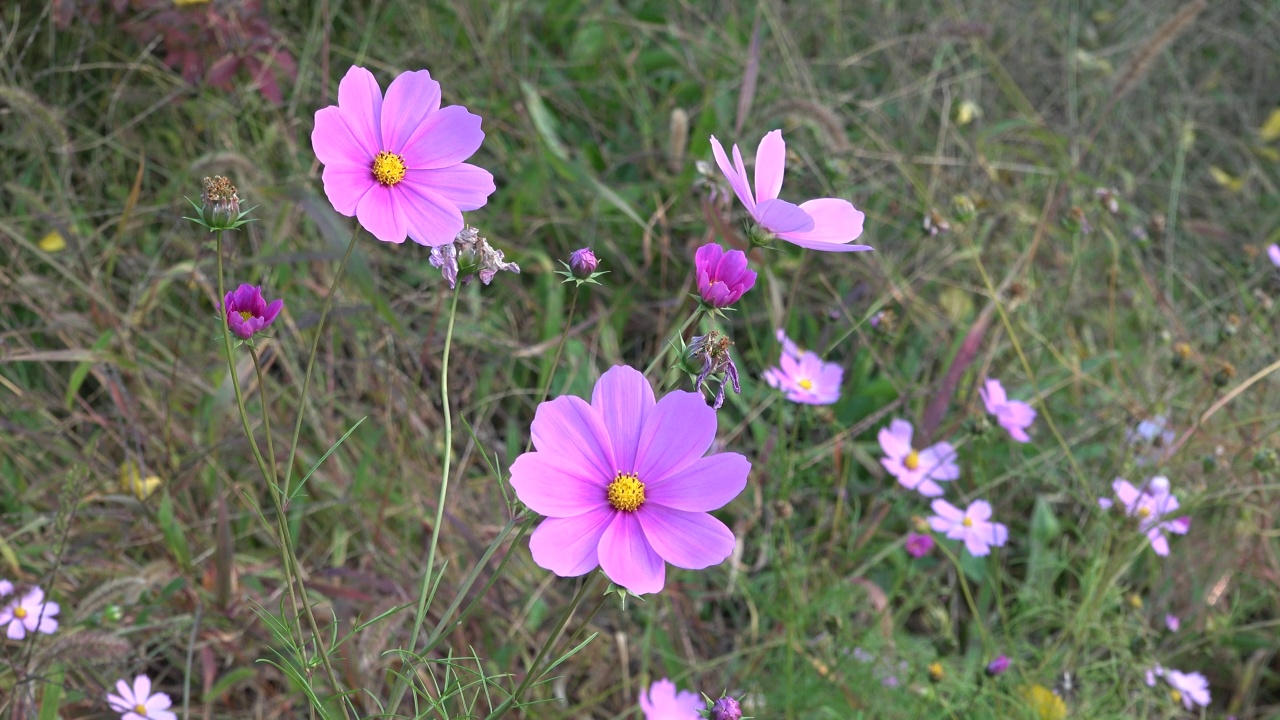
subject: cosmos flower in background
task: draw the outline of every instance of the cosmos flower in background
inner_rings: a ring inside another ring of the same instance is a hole
[[[1175,441],[1176,435],[1175,431],[1168,427],[1168,417],[1159,414],[1141,421],[1127,433],[1126,437],[1129,444],[1135,448],[1136,454],[1135,462],[1139,465],[1160,463]]]
[[[1272,244],[1267,249],[1267,255],[1270,260],[1275,266],[1280,267],[1280,245]]]
[[[38,632],[50,635],[57,630],[59,623],[54,617],[60,613],[59,603],[45,600],[44,591],[38,587],[34,587],[25,594],[13,600],[0,610],[0,627],[6,627],[6,637],[15,640],[21,640],[31,633]],[[0,595],[11,594],[13,590],[13,585],[5,581],[8,591]]]
[[[107,700],[110,707],[115,711],[121,713],[121,720],[176,720],[176,714],[168,710],[171,706],[171,698],[165,693],[151,693],[151,679],[145,675],[137,675],[131,687],[124,679],[116,681],[116,689],[118,694],[108,693]]]
[[[1024,443],[1029,442],[1030,438],[1025,431],[1033,422],[1037,414],[1026,402],[1009,399],[1001,383],[994,379],[988,379],[979,392],[988,413],[995,415],[999,424],[1006,429],[1014,440]]]
[[[1175,703],[1179,702],[1183,704],[1186,710],[1190,711],[1196,706],[1207,707],[1211,698],[1207,678],[1199,673],[1184,673],[1176,670],[1166,669],[1158,664],[1146,671],[1146,684],[1150,687],[1156,686],[1156,678],[1163,678],[1171,688],[1170,695]]]
[[[401,244],[407,237],[420,244],[434,247],[452,242],[465,225],[461,213],[481,208],[495,188],[491,173],[464,161],[476,152],[484,139],[480,117],[459,106],[440,107],[441,87],[426,70],[402,73],[391,82],[384,97],[377,81],[368,70],[353,65],[339,84],[338,105],[317,110],[311,140],[317,158],[325,165],[322,177],[326,195],[339,214],[357,217],[359,223],[379,240]]]
[[[612,582],[637,594],[658,592],[665,586],[665,562],[685,569],[702,569],[726,560],[735,546],[733,532],[709,513],[732,501],[745,487],[751,465],[743,455],[732,453],[705,455],[714,440],[717,427],[716,413],[697,392],[673,391],[657,402],[651,385],[637,369],[617,365],[599,377],[589,403],[575,396],[563,396],[539,405],[530,429],[535,451],[520,455],[510,468],[512,486],[522,503],[548,518],[531,534],[530,547],[535,563],[563,577],[581,576],[599,565]]]
[[[1167,629],[1171,632],[1177,633],[1180,628],[1180,620],[1177,616],[1170,614],[1165,614],[1164,621]]]
[[[823,362],[816,353],[800,349],[786,335],[784,330],[778,329],[775,334],[782,345],[782,352],[778,366],[766,369],[762,377],[770,386],[783,391],[787,399],[793,402],[818,405],[832,404],[838,401],[843,377],[843,368],[836,364]]]
[[[10,581],[4,579],[0,579],[0,599],[13,593],[14,587]]]
[[[1171,492],[1168,478],[1161,476],[1150,478],[1144,489],[1140,490],[1122,478],[1118,478],[1112,483],[1116,498],[1126,515],[1139,519],[1139,531],[1147,536],[1154,551],[1161,556],[1168,556],[1170,549],[1165,533],[1185,534],[1189,529],[1191,518],[1184,516],[1168,520],[1169,515],[1179,509],[1179,502]],[[1109,509],[1115,504],[1109,498],[1099,498],[1098,503],[1104,509]]]
[[[918,559],[928,554],[934,546],[935,542],[931,535],[916,533],[912,533],[908,535],[905,544],[905,549],[910,555]]]
[[[888,472],[895,477],[902,486],[910,490],[916,490],[926,497],[936,497],[943,495],[943,489],[937,481],[954,481],[960,476],[954,449],[948,442],[940,442],[919,451],[912,447],[913,427],[908,421],[895,418],[889,426],[879,431],[878,440],[886,455],[881,462]]]
[[[237,337],[246,340],[270,326],[283,307],[283,299],[277,299],[269,304],[265,301],[260,287],[242,283],[236,290],[228,292],[224,299],[225,314],[228,327]]]
[[[797,205],[778,198],[785,172],[786,152],[781,130],[774,130],[765,135],[758,147],[755,159],[755,191],[754,195],[741,154],[736,144],[732,147],[733,160],[731,164],[721,144],[713,135],[710,139],[716,163],[727,178],[735,193],[761,228],[782,239],[807,249],[835,252],[852,252],[873,250],[870,246],[849,244],[863,233],[864,214],[846,200],[831,198],[814,199]]]
[[[992,546],[1002,546],[1006,543],[1008,535],[1006,526],[1000,523],[989,522],[992,512],[990,504],[984,500],[975,500],[963,511],[941,499],[935,499],[930,505],[936,514],[928,519],[933,531],[944,533],[950,539],[963,541],[970,554],[977,557],[988,555]]]
[[[639,697],[639,704],[646,720],[700,720],[702,716],[698,713],[705,705],[697,694],[689,691],[677,691],[675,683],[666,678],[654,682],[648,690],[641,690]]]
[[[988,664],[986,671],[988,675],[994,677],[1002,674],[1007,671],[1010,665],[1010,659],[1005,655],[1000,655]]]
[[[723,309],[735,303],[754,286],[757,276],[756,272],[748,268],[748,261],[745,253],[740,250],[725,251],[718,243],[708,243],[697,250],[695,256],[695,269],[699,293],[704,303],[713,309]]]

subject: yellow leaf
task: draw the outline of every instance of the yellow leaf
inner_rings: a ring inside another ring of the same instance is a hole
[[[1222,169],[1216,166],[1211,166],[1209,170],[1210,174],[1216,182],[1225,188],[1233,192],[1239,192],[1243,187],[1245,179],[1234,176]]]
[[[38,241],[38,245],[41,250],[51,253],[58,252],[66,248],[66,243],[64,238],[55,228]]]
[[[132,493],[139,501],[144,501],[164,483],[158,476],[152,475],[143,478],[137,464],[130,460],[126,460],[120,465],[119,483],[122,491]]]
[[[1264,142],[1269,142],[1280,139],[1280,108],[1276,108],[1270,115],[1260,128],[1259,133]]]

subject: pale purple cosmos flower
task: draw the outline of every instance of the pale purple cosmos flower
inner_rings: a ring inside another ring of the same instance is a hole
[[[535,563],[563,577],[581,576],[599,565],[612,582],[637,594],[660,592],[665,583],[665,563],[688,569],[702,569],[722,562],[734,550],[734,533],[708,512],[726,505],[744,489],[751,465],[738,453],[720,453],[703,457],[714,441],[717,427],[716,413],[697,392],[673,391],[656,402],[652,386],[637,369],[617,365],[599,377],[589,403],[575,396],[563,396],[539,405],[530,430],[536,451],[521,454],[511,466],[511,483],[521,501],[547,518],[531,535],[530,547]]]
[[[741,706],[737,700],[728,696],[724,696],[715,701],[710,711],[710,720],[741,720],[742,716]]]
[[[175,713],[167,709],[171,707],[171,698],[165,693],[151,693],[151,681],[147,675],[137,675],[131,688],[123,679],[117,681],[116,689],[119,694],[108,693],[107,698],[108,703],[113,710],[122,714],[122,720],[176,720]]]
[[[1168,669],[1163,672],[1163,679],[1173,688],[1171,695],[1175,702],[1181,702],[1187,710],[1191,710],[1196,706],[1207,707],[1211,699],[1207,678],[1199,672],[1185,673],[1176,670]]]
[[[835,363],[824,363],[815,352],[800,349],[787,337],[782,329],[777,329],[776,335],[783,348],[778,367],[767,368],[762,376],[770,386],[782,390],[788,400],[799,403],[821,405],[834,403],[839,399],[844,369]]]
[[[919,451],[912,447],[913,427],[907,420],[894,419],[887,428],[879,430],[878,440],[887,457],[880,460],[888,472],[895,477],[902,486],[910,490],[916,490],[926,497],[935,497],[943,495],[943,489],[936,481],[953,481],[959,478],[959,469],[956,463],[956,453],[948,442],[940,442]]]
[[[838,252],[872,251],[870,246],[849,244],[863,233],[864,214],[846,200],[831,198],[809,200],[798,206],[778,198],[785,172],[786,152],[781,130],[773,130],[760,141],[755,160],[755,190],[753,194],[741,154],[736,144],[732,147],[733,161],[731,165],[721,144],[714,136],[710,138],[716,163],[729,181],[736,195],[761,227],[779,238],[808,249]]]
[[[339,85],[338,105],[317,110],[311,140],[317,158],[325,165],[322,178],[326,195],[339,214],[357,217],[359,223],[379,240],[402,244],[407,237],[422,245],[437,246],[452,242],[464,226],[462,212],[481,208],[495,188],[491,173],[464,161],[477,151],[484,138],[480,117],[461,106],[440,107],[441,85],[425,70],[402,73],[391,82],[384,97],[377,81],[368,70],[353,65]]]
[[[1170,491],[1168,479],[1162,476],[1157,476],[1148,481],[1146,488],[1140,490],[1122,478],[1117,478],[1113,483],[1113,490],[1126,515],[1139,519],[1139,530],[1147,536],[1155,553],[1165,557],[1170,553],[1165,531],[1184,535],[1189,529],[1190,517],[1166,518],[1179,508],[1178,500]],[[1112,501],[1107,498],[1099,498],[1099,505],[1105,509],[1112,507]]]
[[[950,539],[963,541],[972,556],[987,556],[991,546],[1003,546],[1007,540],[1008,533],[1005,524],[989,522],[992,512],[990,504],[984,500],[975,500],[963,511],[941,499],[935,499],[930,506],[936,514],[928,519],[931,528],[937,532],[942,532]]]
[[[1025,430],[1033,423],[1037,413],[1032,407],[1023,401],[1009,400],[1000,381],[989,378],[979,392],[988,412],[995,415],[999,424],[1006,429],[1014,440],[1025,443],[1031,441]]]
[[[908,534],[905,544],[905,548],[910,555],[916,558],[920,558],[928,554],[933,548],[935,543],[931,535],[915,533]]]
[[[272,324],[283,307],[283,299],[278,299],[268,304],[263,297],[260,287],[242,283],[236,290],[227,293],[224,299],[224,304],[226,319],[229,329],[239,338],[248,339]]]
[[[1173,429],[1167,427],[1168,421],[1167,417],[1163,415],[1156,415],[1151,418],[1142,420],[1131,430],[1126,434],[1129,444],[1139,449],[1135,459],[1136,464],[1140,466],[1148,464],[1161,462],[1176,438],[1176,434]]]
[[[989,663],[986,669],[987,674],[991,676],[997,676],[1006,672],[1010,665],[1010,659],[1005,655],[1001,655]]]
[[[50,601],[46,602],[43,590],[35,586],[24,595],[12,601],[0,611],[0,626],[7,626],[6,633],[7,637],[14,640],[20,640],[30,633],[39,632],[51,635],[58,629],[58,622],[54,617],[60,613],[60,604]]]
[[[1180,628],[1180,619],[1176,616],[1172,614],[1166,614],[1164,620],[1168,631],[1176,633]]]
[[[1280,245],[1272,244],[1268,247],[1267,252],[1268,256],[1272,263],[1278,267],[1280,267]]]
[[[13,593],[14,587],[10,581],[4,579],[0,579],[0,597],[4,597]]]
[[[740,250],[725,251],[718,243],[709,243],[699,248],[695,255],[695,268],[699,293],[704,303],[713,308],[719,309],[727,307],[738,301],[742,295],[752,288],[757,278],[756,272],[749,269],[746,254]]]
[[[639,704],[646,720],[700,720],[701,716],[698,711],[705,707],[698,694],[688,691],[677,691],[674,683],[668,679],[664,678],[654,682],[647,691],[641,690],[639,697]]]

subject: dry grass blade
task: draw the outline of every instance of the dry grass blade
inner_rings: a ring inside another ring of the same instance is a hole
[[[747,53],[747,59],[738,101],[734,130],[735,138],[742,133],[754,99],[759,71],[760,57],[760,19],[758,15],[753,25],[751,41]]]
[[[1207,0],[1193,0],[1186,4],[1172,17],[1168,20],[1138,49],[1130,63],[1119,77],[1109,102],[1113,103],[1129,92],[1149,73],[1154,60],[1170,43],[1184,32],[1201,12],[1208,6]]]

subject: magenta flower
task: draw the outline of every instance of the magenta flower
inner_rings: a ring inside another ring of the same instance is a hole
[[[991,505],[983,500],[975,500],[963,512],[943,499],[935,499],[930,505],[936,514],[928,519],[930,525],[933,530],[944,533],[950,539],[963,541],[971,555],[980,557],[988,554],[991,546],[1003,546],[1007,540],[1008,533],[1005,525],[988,521],[992,513]]]
[[[1272,244],[1268,247],[1267,252],[1268,256],[1272,263],[1278,267],[1280,267],[1280,245]]]
[[[649,382],[634,368],[616,365],[598,379],[589,404],[577,396],[563,396],[539,405],[530,430],[536,451],[520,455],[510,468],[512,485],[521,501],[547,518],[531,535],[530,547],[535,563],[563,577],[580,576],[600,566],[611,581],[637,594],[658,592],[665,586],[665,562],[685,569],[702,569],[722,562],[733,550],[735,541],[731,530],[707,512],[723,507],[744,489],[751,466],[744,456],[732,452],[704,456],[714,440],[717,427],[716,413],[697,392],[673,391],[657,402]]]
[[[952,481],[958,479],[959,471],[953,446],[946,442],[941,442],[919,451],[912,447],[913,426],[903,419],[894,419],[887,428],[879,430],[878,440],[887,457],[880,460],[888,472],[895,477],[902,486],[910,490],[916,490],[926,497],[936,497],[943,495],[943,489],[936,481]]]
[[[1169,555],[1169,543],[1163,532],[1185,534],[1189,529],[1190,519],[1186,517],[1167,519],[1179,506],[1178,500],[1170,491],[1168,479],[1162,476],[1157,476],[1148,481],[1146,489],[1140,490],[1122,478],[1117,478],[1113,483],[1113,489],[1126,515],[1139,519],[1139,530],[1147,536],[1154,551],[1161,556]],[[1107,498],[1099,498],[1099,505],[1105,509],[1112,507],[1112,501]]]
[[[227,293],[224,299],[224,305],[228,327],[236,336],[247,340],[270,325],[278,315],[283,306],[283,300],[279,299],[267,304],[259,287],[246,284],[242,284],[235,290]]]
[[[933,548],[935,543],[932,536],[926,534],[912,533],[908,535],[905,544],[905,548],[910,555],[916,558],[920,558],[928,554]]]
[[[864,214],[846,200],[831,198],[809,200],[798,206],[778,198],[785,171],[786,152],[781,130],[773,130],[760,141],[755,159],[755,191],[753,195],[741,154],[736,144],[732,147],[733,161],[731,165],[721,144],[713,135],[710,139],[716,161],[738,197],[758,224],[764,229],[782,239],[808,249],[837,252],[872,251],[870,246],[848,244],[863,233]]]
[[[1170,669],[1164,669],[1162,674],[1158,672],[1171,687],[1171,697],[1176,702],[1181,702],[1188,711],[1192,710],[1196,705],[1206,708],[1211,699],[1208,682],[1204,675],[1195,672],[1185,673]]]
[[[843,377],[843,368],[833,363],[824,363],[815,352],[800,349],[785,334],[784,330],[778,328],[776,335],[783,348],[778,367],[767,368],[762,376],[770,386],[782,390],[788,400],[798,403],[819,405],[832,404],[838,401]]]
[[[0,626],[7,626],[6,634],[9,639],[18,640],[25,638],[27,634],[37,632],[52,634],[58,629],[58,621],[53,618],[61,612],[59,604],[51,601],[46,602],[43,590],[35,586],[24,595],[12,601],[0,611]]]
[[[1166,614],[1164,620],[1168,631],[1176,633],[1180,628],[1180,619],[1176,616],[1172,614]]]
[[[107,693],[108,704],[113,710],[122,714],[122,720],[176,720],[175,713],[167,709],[171,707],[171,698],[165,693],[151,693],[151,680],[145,675],[137,675],[131,688],[123,679],[117,681],[116,688],[119,694]]]
[[[739,702],[734,698],[727,696],[723,696],[715,701],[710,711],[710,716],[709,720],[739,720],[743,717],[741,708]]]
[[[753,287],[757,276],[756,272],[749,269],[746,254],[740,250],[725,251],[718,243],[708,243],[697,250],[695,257],[695,268],[699,292],[704,303],[710,307],[718,309],[727,307],[738,301],[742,295]]]
[[[462,162],[476,152],[484,138],[480,117],[461,106],[440,107],[441,88],[426,70],[402,73],[391,82],[384,98],[376,79],[367,69],[351,66],[339,85],[338,105],[316,111],[312,142],[317,158],[325,165],[322,178],[326,195],[339,214],[357,217],[360,224],[381,241],[403,243],[407,237],[422,245],[439,246],[452,242],[464,226],[462,212],[481,208],[495,189],[492,175],[487,170]]]
[[[698,711],[705,707],[698,694],[688,691],[677,692],[676,685],[668,679],[664,678],[654,682],[647,691],[641,690],[639,697],[639,704],[646,720],[700,720],[701,716]]]
[[[1031,441],[1025,430],[1031,425],[1038,413],[1025,402],[1008,399],[1004,389],[998,380],[988,379],[979,393],[989,413],[996,415],[998,423],[1007,430],[1014,440],[1024,443]]]
[[[1005,655],[1000,655],[988,664],[986,671],[989,676],[997,676],[1007,671],[1010,665],[1010,659]]]

